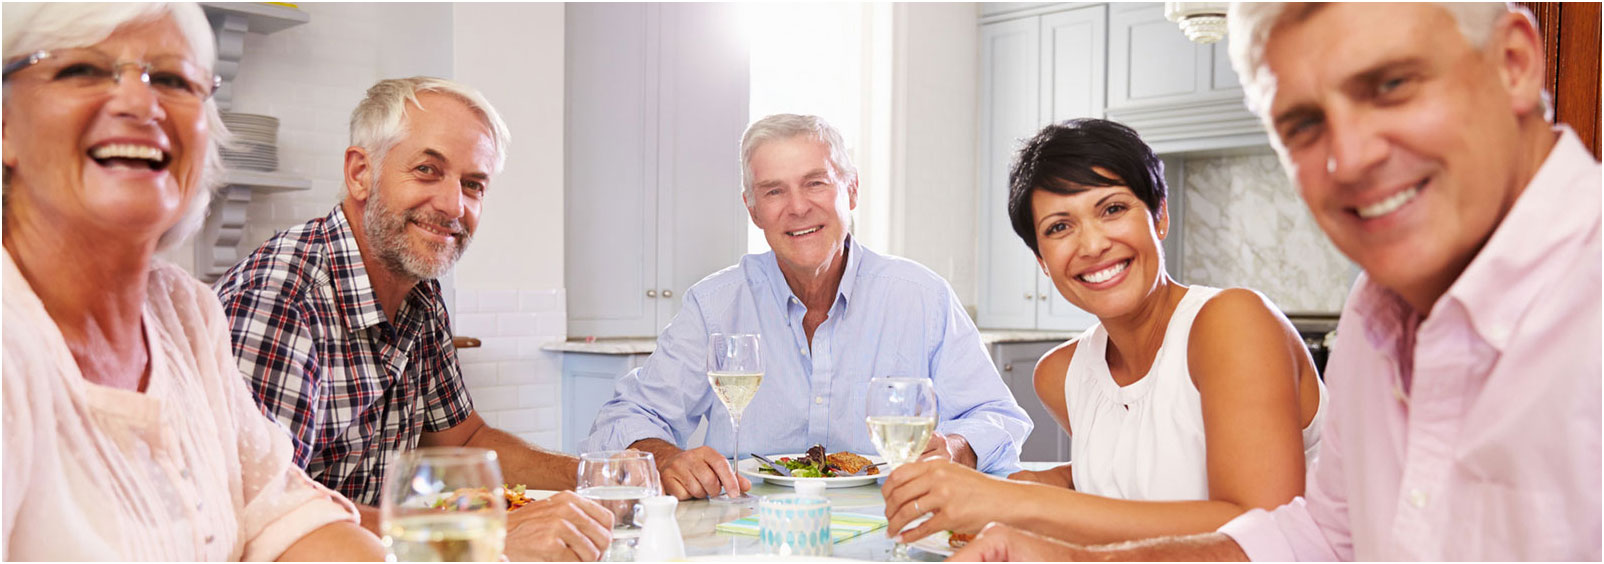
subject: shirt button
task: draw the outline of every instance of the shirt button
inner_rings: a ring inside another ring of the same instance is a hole
[[[805,356],[809,354],[809,352],[808,348],[804,347],[800,347],[799,350],[800,354],[804,355]]]
[[[821,396],[816,396],[815,399],[815,404],[818,405],[822,405],[824,402],[824,398]]]
[[[1412,489],[1409,494],[1409,503],[1419,510],[1425,507],[1428,501],[1428,497],[1426,493],[1419,489]]]
[[[204,542],[208,544],[212,543],[215,539],[214,535],[208,535],[205,537]]]
[[[191,476],[191,471],[187,468],[183,468],[180,472],[180,476],[185,479],[189,479]]]

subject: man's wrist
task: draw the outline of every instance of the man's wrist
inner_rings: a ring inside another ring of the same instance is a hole
[[[975,469],[978,465],[978,458],[974,450],[967,440],[961,435],[956,434],[946,435],[947,447],[948,451],[951,456],[953,461]]]

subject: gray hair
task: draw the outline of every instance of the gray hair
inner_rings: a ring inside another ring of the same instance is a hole
[[[195,3],[5,3],[3,10],[3,60],[8,61],[39,50],[85,47],[101,42],[123,26],[168,17],[172,18],[197,61],[209,71],[214,71],[216,54],[215,41],[205,14]],[[231,137],[221,119],[215,100],[209,99],[202,105],[209,132],[199,185],[195,189],[180,221],[160,236],[157,249],[162,250],[186,239],[201,227],[214,191],[221,184],[225,167],[220,149],[229,146]],[[5,170],[4,189],[9,193],[9,179],[11,172],[9,168]]]
[[[365,97],[352,112],[350,120],[350,144],[367,150],[374,169],[378,169],[386,153],[405,136],[407,127],[406,104],[421,108],[417,96],[422,93],[432,92],[447,95],[459,100],[483,118],[492,131],[495,152],[493,172],[499,172],[504,165],[507,147],[510,143],[510,131],[492,105],[477,90],[459,83],[435,77],[417,76],[413,77],[382,80],[368,89]]]
[[[1264,67],[1265,44],[1269,41],[1271,32],[1280,24],[1302,21],[1324,6],[1319,3],[1232,2],[1228,19],[1228,36],[1232,38],[1229,48],[1232,65],[1244,88],[1246,101],[1249,109],[1262,117],[1266,117],[1273,79]],[[1500,19],[1509,12],[1517,12],[1531,19],[1530,13],[1518,5],[1500,2],[1450,3],[1437,4],[1454,18],[1461,33],[1473,47],[1479,49],[1485,46]],[[1545,107],[1548,99],[1545,92]]]
[[[827,144],[829,148],[829,159],[832,165],[842,176],[842,180],[849,184],[857,178],[857,171],[846,151],[844,140],[839,131],[823,119],[815,115],[775,114],[763,118],[750,125],[743,136],[740,150],[744,200],[749,208],[756,204],[753,195],[753,175],[749,162],[757,148],[770,141],[785,140],[804,135]]]

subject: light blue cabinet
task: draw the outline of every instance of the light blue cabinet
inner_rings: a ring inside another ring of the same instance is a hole
[[[563,356],[563,427],[562,448],[564,452],[578,454],[578,443],[588,435],[599,410],[613,395],[616,380],[630,371],[643,365],[649,354],[601,354],[565,352]]]
[[[1033,430],[1021,449],[1021,460],[1027,462],[1066,462],[1071,460],[1070,443],[1069,437],[1058,424],[1036,394],[1034,386],[1034,371],[1039,358],[1063,341],[1034,341],[1028,342],[998,343],[991,345],[991,353],[998,372],[1013,394],[1015,400],[1026,412],[1034,423]]]
[[[1091,5],[981,25],[980,34],[981,69],[978,202],[980,232],[978,325],[988,328],[1077,330],[1089,326],[1095,319],[1064,300],[1038,266],[1034,256],[1013,231],[1007,215],[1008,170],[1021,143],[1049,123],[1080,117],[1101,117],[1104,100],[1106,5]]]

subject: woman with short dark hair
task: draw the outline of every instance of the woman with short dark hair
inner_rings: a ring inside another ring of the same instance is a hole
[[[1308,354],[1291,323],[1263,296],[1247,288],[1218,289],[1179,284],[1166,273],[1161,243],[1170,230],[1162,163],[1131,128],[1102,119],[1078,119],[1046,127],[1022,148],[1010,176],[1009,215],[1016,232],[1033,252],[1061,295],[1076,306],[1097,316],[1100,323],[1043,356],[1034,373],[1038,396],[1072,439],[1073,463],[1040,472],[1023,471],[1004,480],[938,461],[923,461],[895,470],[883,487],[892,532],[928,512],[932,518],[902,535],[909,541],[943,530],[972,534],[994,520],[1068,541],[1088,544],[1211,531],[1251,508],[1274,508],[1303,493],[1306,464],[1317,454],[1325,393]]]

